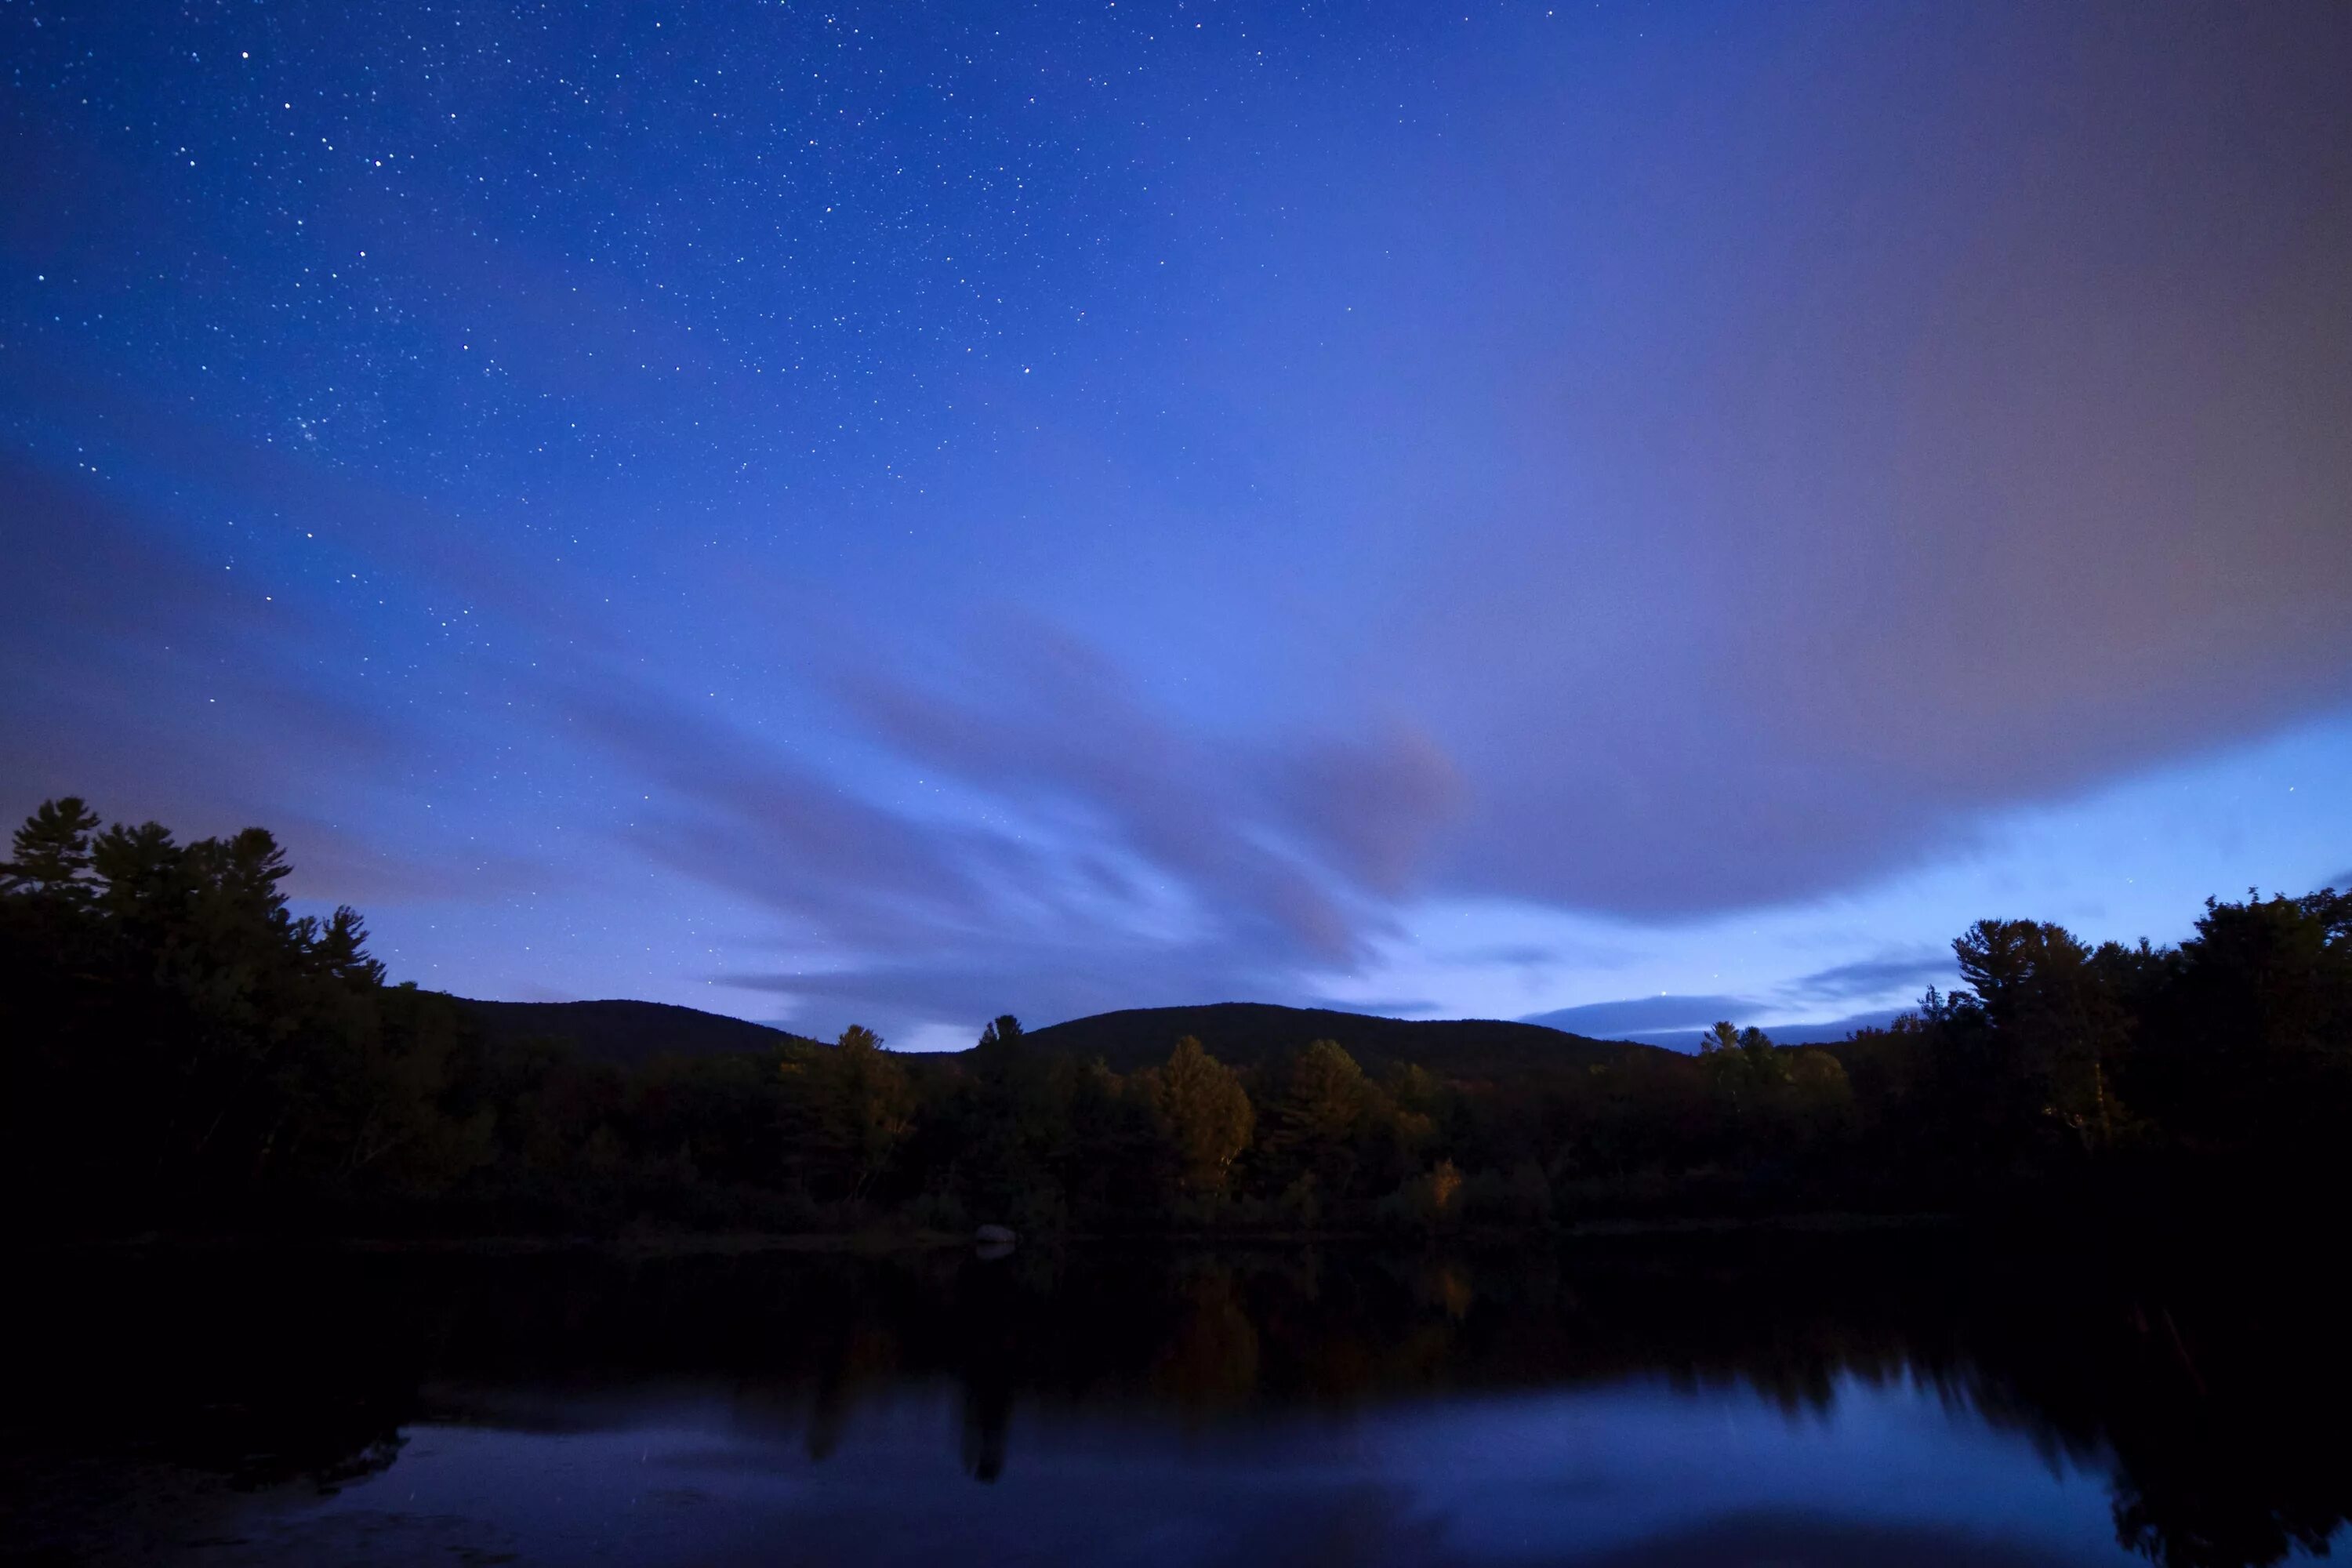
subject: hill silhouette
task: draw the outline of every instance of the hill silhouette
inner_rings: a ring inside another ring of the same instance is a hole
[[[1039,1051],[1088,1060],[1099,1058],[1120,1073],[1165,1061],[1177,1038],[1190,1034],[1227,1064],[1241,1068],[1274,1061],[1314,1039],[1336,1039],[1370,1071],[1408,1062],[1453,1075],[1488,1076],[1527,1069],[1605,1064],[1661,1048],[1631,1041],[1606,1041],[1533,1024],[1499,1020],[1418,1021],[1265,1004],[1223,1004],[1119,1010],[1066,1021],[1031,1031],[1025,1039]],[[801,1037],[773,1026],[678,1005],[623,999],[551,1003],[500,1002],[458,998],[458,1004],[494,1043],[541,1038],[568,1041],[583,1058],[634,1067],[666,1054],[694,1057],[772,1051]]]
[[[534,1037],[568,1040],[583,1057],[634,1067],[666,1054],[690,1056],[766,1052],[787,1045],[800,1037],[768,1026],[673,1005],[622,999],[551,1003],[498,1002],[459,998],[457,1003],[492,1042],[506,1043]]]
[[[1100,1058],[1116,1072],[1164,1062],[1178,1037],[1192,1035],[1217,1058],[1234,1067],[1263,1065],[1316,1039],[1336,1040],[1369,1070],[1378,1072],[1395,1063],[1413,1063],[1440,1072],[1477,1077],[1532,1068],[1608,1064],[1663,1048],[1627,1041],[1603,1041],[1534,1024],[1490,1019],[1420,1021],[1251,1003],[1118,1010],[1041,1027],[1024,1037],[1034,1048],[1086,1058]]]

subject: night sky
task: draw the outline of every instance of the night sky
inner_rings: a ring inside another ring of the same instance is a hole
[[[495,998],[641,995],[832,1033],[855,1017],[908,1047],[967,1044],[981,1018],[1242,998],[1438,1016],[1550,1016],[1601,1034],[1845,1019],[1949,980],[1948,937],[1979,915],[2055,918],[2091,936],[2179,938],[2204,896],[2352,880],[2352,12],[2346,5],[318,5],[0,1],[0,806],[13,819],[58,792],[194,835],[265,823],[289,843],[303,902],[358,904],[394,978]]]

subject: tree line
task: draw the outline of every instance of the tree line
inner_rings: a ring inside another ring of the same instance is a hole
[[[1214,1041],[1172,1040],[1164,1063],[1126,1074],[1034,1047],[1007,1016],[959,1057],[898,1055],[866,1028],[757,1053],[664,1057],[635,1068],[581,1056],[558,1040],[491,1040],[453,997],[387,982],[355,911],[297,917],[283,892],[284,852],[263,829],[183,844],[157,824],[102,826],[79,799],[48,801],[18,829],[0,880],[0,1079],[9,1190],[29,1225],[88,1230],[295,1223],[393,1228],[565,1229],[635,1223],[799,1229],[1007,1225],[1024,1231],[1528,1228],[1603,1218],[2119,1202],[2149,1209],[2200,1199],[2305,1201],[2343,1183],[2327,1152],[2352,1105],[2352,892],[2211,900],[2179,945],[2086,943],[2055,924],[1980,921],[1953,943],[1965,987],[1834,1045],[1790,1047],[1723,1022],[1693,1055],[1631,1047],[1616,1060],[1483,1075],[1401,1064],[1373,1076],[1332,1040],[1304,1040],[1284,1058],[1238,1069],[1217,1060]]]

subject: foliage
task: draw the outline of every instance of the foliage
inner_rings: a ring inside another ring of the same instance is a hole
[[[914,1101],[907,1073],[873,1031],[854,1024],[843,1031],[835,1046],[791,1053],[780,1065],[781,1075],[789,1087],[782,1130],[794,1144],[804,1179],[813,1186],[854,1201],[862,1197],[913,1130]]]
[[[1250,1144],[1255,1114],[1238,1077],[1205,1051],[1197,1038],[1180,1038],[1166,1066],[1148,1086],[1176,1160],[1181,1185],[1191,1195],[1213,1195],[1223,1193],[1232,1165]]]

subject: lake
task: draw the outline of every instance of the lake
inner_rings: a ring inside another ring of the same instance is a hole
[[[5,1435],[5,1562],[223,1563],[1571,1563],[1625,1568],[1696,1564],[2237,1564],[2288,1561],[2337,1540],[2352,1495],[2347,1364],[2334,1310],[2290,1271],[2246,1256],[2116,1259],[1929,1233],[1557,1240],[1488,1248],[1026,1247],[998,1259],[948,1249],[878,1256],[585,1248],[514,1253],[216,1250],[68,1254],[30,1268]]]

